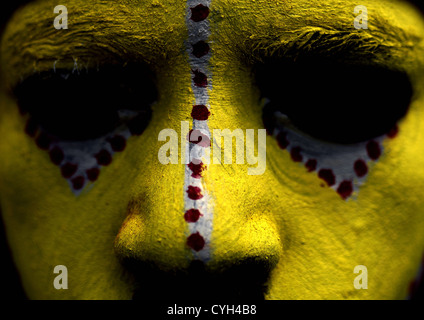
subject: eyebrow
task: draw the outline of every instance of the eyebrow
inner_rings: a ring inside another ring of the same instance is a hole
[[[402,61],[405,56],[421,44],[424,39],[424,34],[417,34],[391,24],[383,19],[373,19],[374,28],[365,32],[361,30],[345,30],[342,26],[338,29],[321,26],[302,26],[289,32],[283,30],[281,34],[275,33],[257,32],[252,39],[248,38],[238,47],[241,54],[240,58],[248,65],[266,61],[270,58],[282,57],[296,61],[305,58],[336,60],[355,63],[359,61],[363,63],[391,65],[394,69],[401,66],[397,63]]]
[[[244,60],[256,60],[273,56],[280,56],[295,60],[313,57],[321,57],[329,59],[341,59],[344,61],[355,61],[363,59],[377,63],[390,58],[396,58],[403,52],[413,49],[423,38],[408,37],[402,30],[395,34],[396,38],[391,38],[384,41],[378,36],[370,34],[364,34],[347,31],[331,31],[321,28],[310,28],[306,27],[297,34],[287,39],[277,39],[273,40],[267,39],[244,42],[245,47],[242,50],[244,54]]]

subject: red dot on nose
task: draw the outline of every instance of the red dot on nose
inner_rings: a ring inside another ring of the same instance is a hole
[[[209,8],[201,4],[198,5],[192,8],[190,8],[191,10],[191,18],[194,22],[198,22],[203,20],[207,18],[209,14]]]
[[[189,169],[193,172],[192,175],[193,179],[194,178],[200,179],[204,170],[206,170],[206,166],[201,162],[199,164],[195,164],[191,162],[188,165]]]
[[[199,187],[193,186],[189,186],[187,190],[188,196],[190,199],[194,200],[198,200],[204,197],[203,196],[201,193],[201,189]]]
[[[203,249],[205,245],[205,241],[203,237],[201,236],[199,232],[198,232],[190,235],[187,239],[187,245],[191,248],[196,251],[199,251]]]
[[[328,185],[329,186],[333,186],[335,183],[335,177],[333,171],[330,169],[321,169],[318,173],[319,178],[323,179]]]
[[[191,114],[192,118],[196,120],[200,120],[202,121],[207,120],[210,114],[210,112],[208,108],[204,105],[194,105]]]
[[[188,222],[193,222],[191,223],[197,222],[200,216],[202,216],[202,215],[198,209],[189,209],[191,210],[187,210],[184,216],[185,220]]]

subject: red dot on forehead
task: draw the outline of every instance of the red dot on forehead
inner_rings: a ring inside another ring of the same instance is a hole
[[[187,190],[188,197],[193,200],[198,200],[204,197],[203,196],[201,193],[201,189],[199,187],[193,186],[189,186]]]
[[[199,251],[203,249],[205,244],[205,240],[204,239],[200,234],[201,233],[197,232],[190,235],[187,239],[187,245],[191,248],[196,251]]]
[[[191,115],[193,119],[202,121],[207,120],[210,114],[210,112],[208,108],[204,105],[194,105],[192,111]]]
[[[333,186],[335,183],[335,176],[332,170],[330,169],[321,169],[318,174],[319,178],[323,179],[328,185],[329,186]]]
[[[368,155],[372,160],[377,160],[381,155],[381,149],[379,144],[375,141],[371,141],[367,143],[366,147]]]
[[[200,216],[202,216],[202,215],[198,209],[189,209],[191,210],[187,210],[184,216],[185,220],[192,223],[197,222]]]
[[[209,8],[201,4],[200,4],[193,8],[189,8],[191,9],[191,19],[196,22],[202,21],[203,20],[207,18],[209,14]]]

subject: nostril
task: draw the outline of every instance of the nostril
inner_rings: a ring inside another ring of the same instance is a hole
[[[130,260],[123,261],[123,265],[130,271],[135,278],[133,300],[199,300],[222,299],[233,299],[264,300],[264,296],[267,290],[267,283],[269,275],[269,267],[258,260],[253,259],[236,264],[225,270],[211,272],[205,264],[198,260],[192,261],[186,270],[176,270],[173,272],[164,272],[155,267],[153,263]]]

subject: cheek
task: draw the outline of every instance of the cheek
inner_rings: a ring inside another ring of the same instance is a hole
[[[113,155],[117,152],[123,152],[126,147],[128,138],[132,136],[137,136],[143,133],[149,121],[150,116],[134,116],[128,121],[126,125],[122,125],[110,133],[99,138],[85,141],[63,141],[49,134],[35,123],[30,115],[21,115],[26,118],[25,133],[34,141],[36,146],[41,150],[48,153],[51,162],[58,167],[63,178],[67,180],[70,188],[75,195],[79,195],[85,187],[95,182],[98,178],[102,168],[111,164],[113,160]],[[79,130],[76,126],[74,130]],[[97,125],[93,122],[93,126]]]
[[[332,188],[344,201],[358,193],[361,185],[365,183],[368,174],[371,167],[375,165],[384,151],[383,143],[388,137],[392,138],[396,137],[397,127],[385,136],[378,137],[372,140],[361,143],[349,145],[337,145],[316,140],[283,125],[273,126],[267,128],[268,133],[275,139],[275,144],[281,149],[280,153],[287,152],[290,156],[291,161],[299,164],[305,166],[305,172],[313,173],[324,182],[326,186]],[[271,116],[265,114],[264,117]]]

